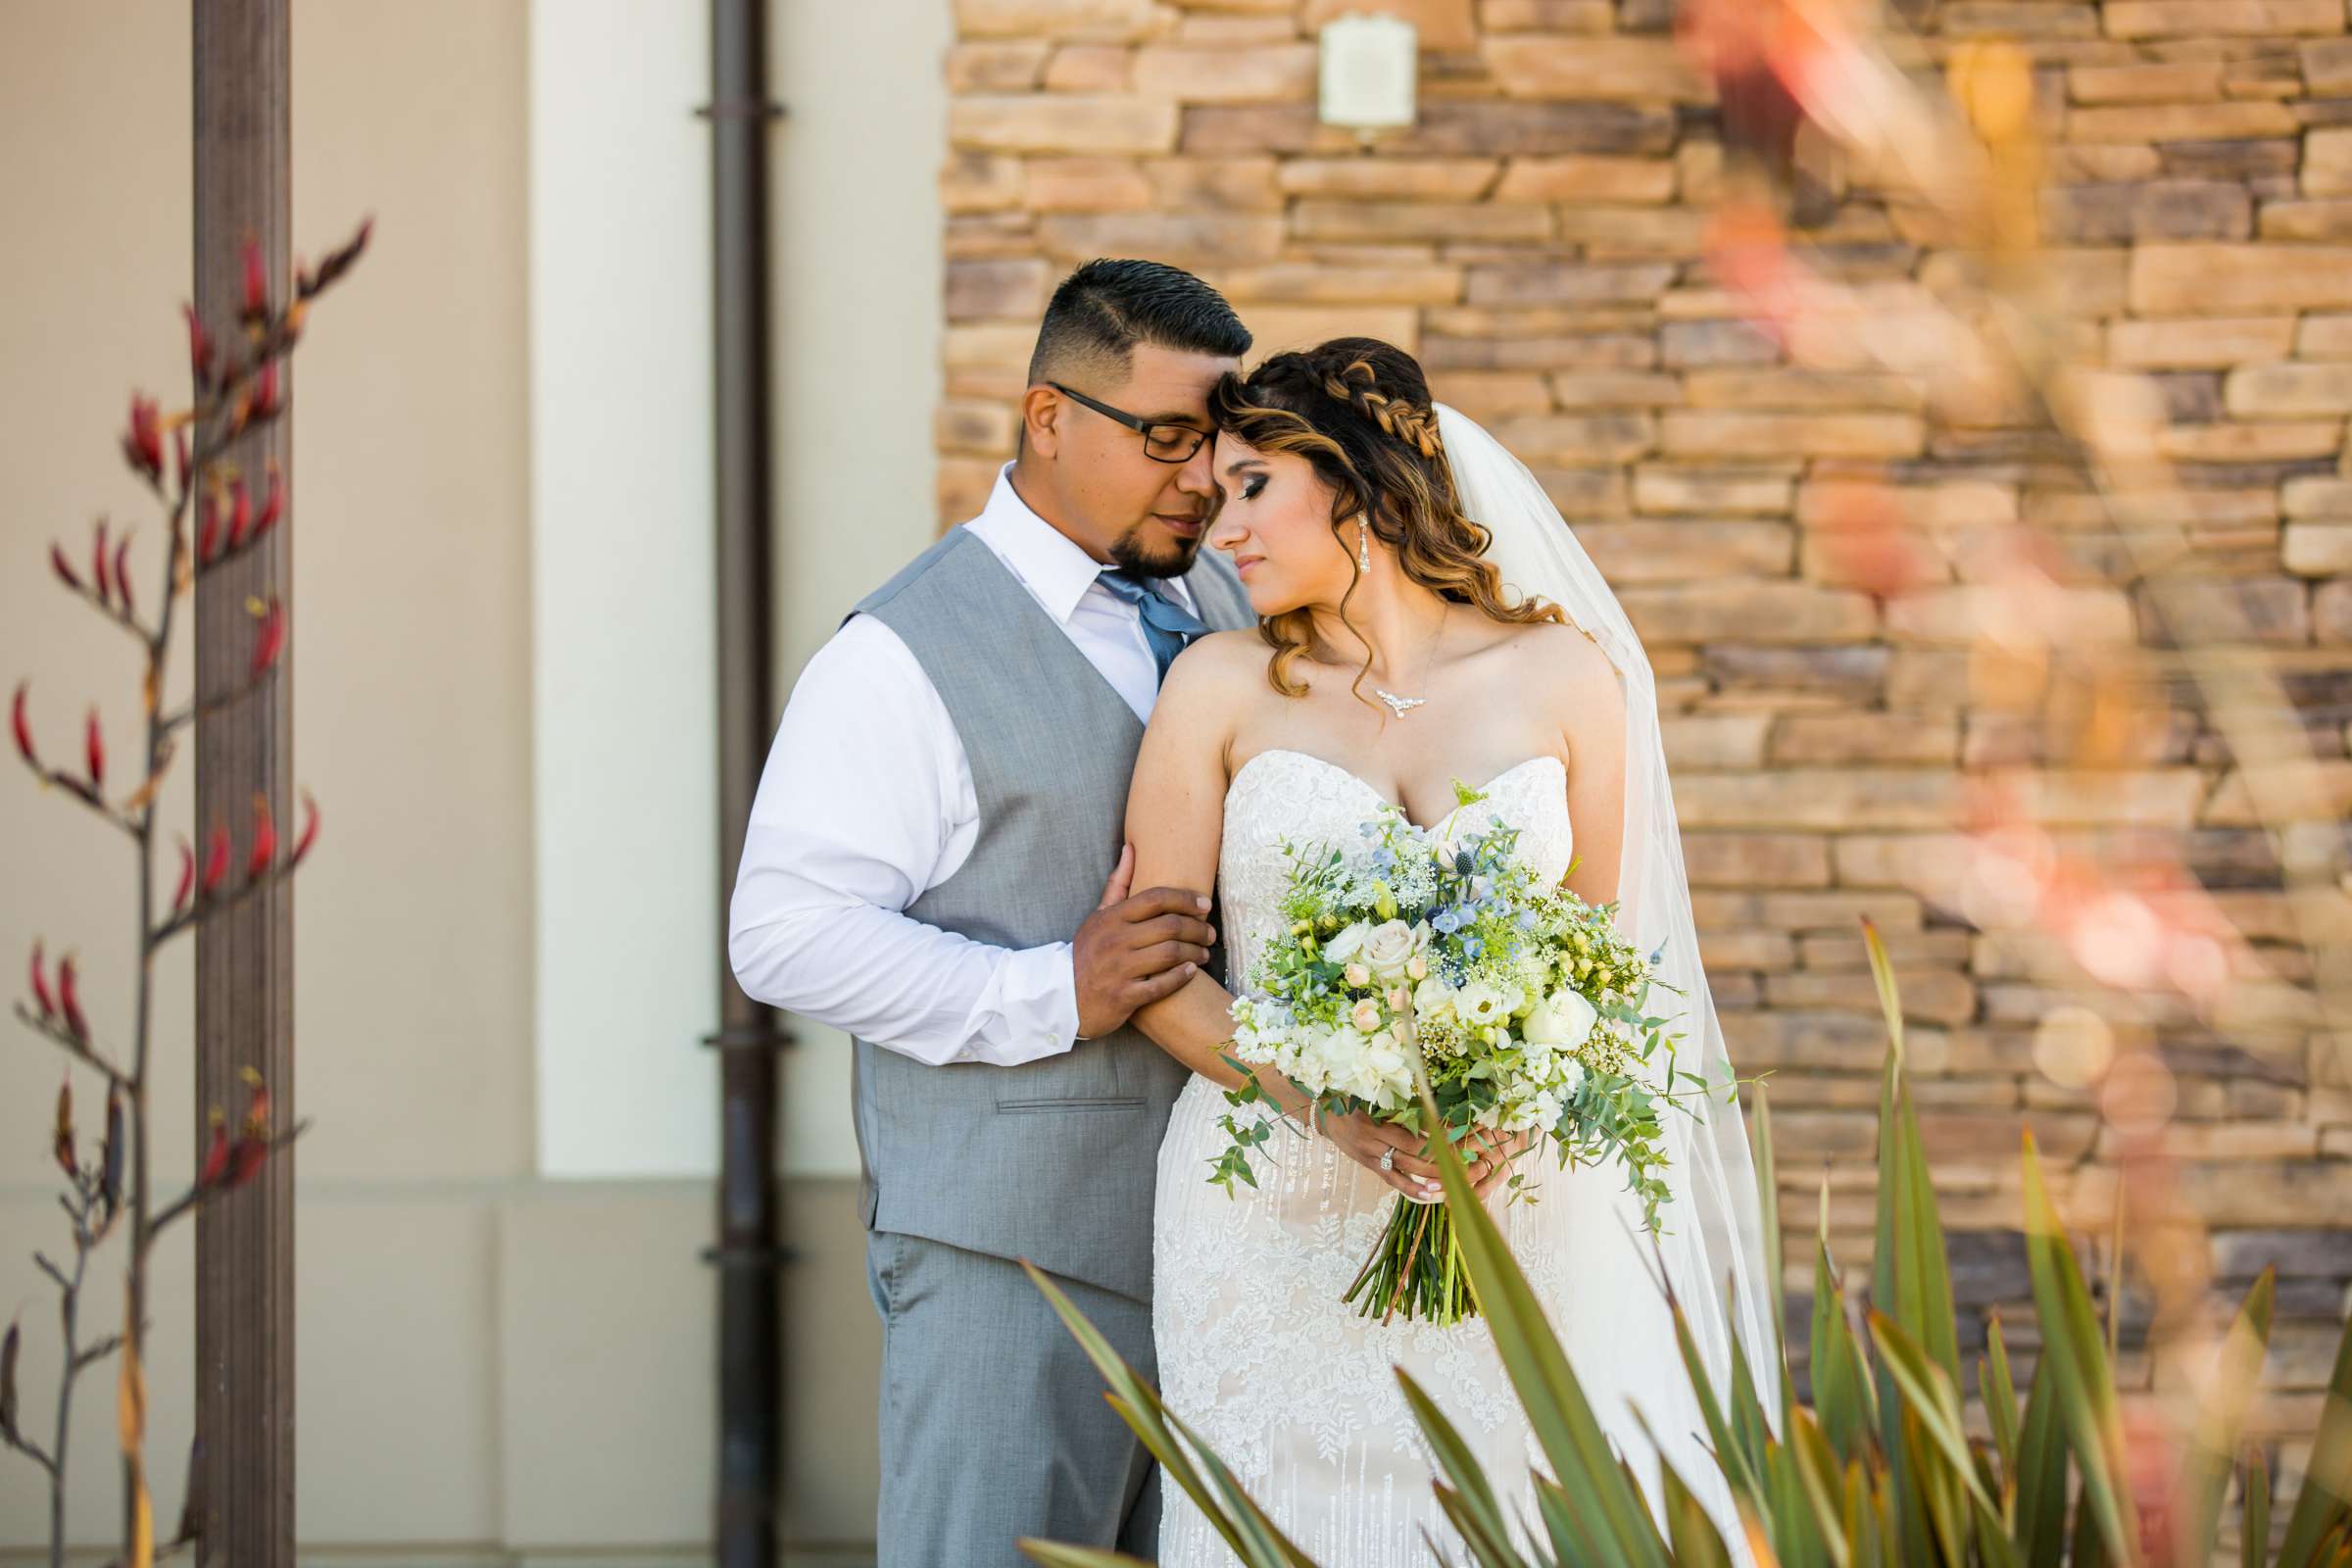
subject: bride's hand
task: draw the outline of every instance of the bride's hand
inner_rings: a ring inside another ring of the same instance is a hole
[[[1408,1199],[1417,1201],[1438,1201],[1443,1192],[1436,1167],[1421,1155],[1425,1141],[1417,1134],[1371,1118],[1359,1112],[1331,1116],[1311,1107],[1309,1111],[1311,1124],[1352,1158]],[[1390,1168],[1382,1168],[1383,1152],[1390,1156]]]
[[[1435,1164],[1424,1156],[1427,1142],[1420,1134],[1356,1113],[1329,1117],[1315,1111],[1315,1124],[1349,1155],[1407,1198],[1420,1202],[1442,1200],[1443,1190]],[[1508,1174],[1510,1163],[1532,1146],[1532,1135],[1474,1133],[1459,1149],[1477,1195],[1483,1200]],[[1381,1168],[1383,1151],[1391,1153],[1391,1169]]]
[[[1499,1182],[1507,1178],[1514,1163],[1535,1145],[1535,1135],[1530,1132],[1505,1133],[1481,1131],[1473,1133],[1461,1151],[1482,1199]]]

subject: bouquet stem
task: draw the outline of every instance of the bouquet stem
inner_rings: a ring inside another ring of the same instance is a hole
[[[1448,1327],[1478,1314],[1450,1214],[1445,1204],[1410,1203],[1400,1197],[1392,1201],[1391,1220],[1343,1299],[1356,1304],[1359,1317],[1379,1316],[1384,1323],[1397,1315]]]

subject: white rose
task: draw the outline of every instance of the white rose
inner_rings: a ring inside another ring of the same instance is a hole
[[[1421,981],[1413,992],[1413,1004],[1418,1017],[1433,1024],[1441,1024],[1449,1020],[1455,1015],[1456,997],[1454,992],[1440,977],[1432,976]]]
[[[1407,965],[1421,951],[1426,941],[1426,932],[1402,920],[1391,919],[1372,929],[1361,946],[1361,959],[1374,975],[1390,983],[1404,977]]]
[[[1369,970],[1361,962],[1351,962],[1347,964],[1343,972],[1343,978],[1346,984],[1351,988],[1361,988],[1367,985],[1371,978]]]
[[[1573,1049],[1589,1036],[1598,1015],[1590,1002],[1579,993],[1562,989],[1544,999],[1528,1016],[1521,1031],[1527,1040],[1562,1049]]]
[[[1474,981],[1461,989],[1454,998],[1455,1009],[1464,1022],[1476,1029],[1490,1026],[1507,1019],[1509,1013],[1504,993],[1490,983]]]
[[[1378,1004],[1372,1000],[1366,999],[1357,1004],[1351,1015],[1351,1021],[1358,1030],[1369,1033],[1378,1028],[1381,1016]]]
[[[1429,973],[1427,960],[1424,955],[1417,953],[1405,964],[1405,977],[1416,982],[1427,979]],[[1426,930],[1425,926],[1420,929]]]
[[[1371,934],[1373,929],[1370,923],[1359,921],[1350,924],[1321,945],[1321,954],[1327,960],[1345,965],[1352,961]]]

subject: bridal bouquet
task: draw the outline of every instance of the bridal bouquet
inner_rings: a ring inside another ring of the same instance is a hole
[[[1359,1111],[1421,1134],[1456,1141],[1531,1133],[1549,1145],[1561,1166],[1611,1159],[1620,1164],[1654,1232],[1667,1192],[1661,1116],[1672,1103],[1673,1069],[1653,1074],[1650,1059],[1670,1048],[1665,1019],[1646,1014],[1652,964],[1615,930],[1613,906],[1593,906],[1563,888],[1545,885],[1515,856],[1517,829],[1497,823],[1474,835],[1455,831],[1461,809],[1484,797],[1456,783],[1457,809],[1433,829],[1418,828],[1392,805],[1364,824],[1360,846],[1282,846],[1292,869],[1282,907],[1286,930],[1261,954],[1234,1006],[1230,1062],[1246,1076],[1221,1123],[1231,1140],[1208,1179],[1230,1191],[1236,1178],[1255,1185],[1249,1154],[1271,1135],[1268,1121],[1237,1112],[1266,1099],[1257,1072],[1276,1070],[1332,1115]],[[1453,1323],[1477,1313],[1446,1207],[1396,1199],[1385,1234],[1345,1297],[1361,1314]],[[1428,1080],[1443,1129],[1426,1128],[1415,1079]],[[1517,1172],[1508,1181],[1515,1200],[1533,1200],[1533,1190]]]

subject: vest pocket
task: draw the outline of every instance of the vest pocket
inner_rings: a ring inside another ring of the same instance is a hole
[[[1146,1102],[1143,1098],[1134,1096],[1094,1096],[1081,1095],[1057,1097],[998,1098],[995,1108],[1002,1113],[1080,1111],[1110,1111],[1142,1108]]]

